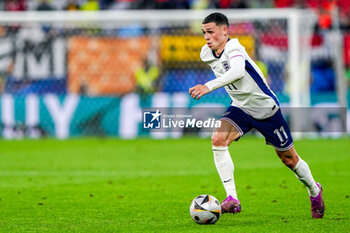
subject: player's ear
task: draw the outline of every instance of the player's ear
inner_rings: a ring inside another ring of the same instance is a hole
[[[228,35],[228,27],[226,25],[222,25],[222,29],[225,36]]]

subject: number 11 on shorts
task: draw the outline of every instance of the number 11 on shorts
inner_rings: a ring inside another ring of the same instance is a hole
[[[281,143],[287,140],[288,138],[288,136],[283,126],[282,125],[279,129],[275,129],[274,132],[278,137],[281,142]],[[282,135],[283,133],[283,135],[285,139],[283,139]]]

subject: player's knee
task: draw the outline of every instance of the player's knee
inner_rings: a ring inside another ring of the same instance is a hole
[[[277,153],[281,160],[285,165],[291,169],[293,169],[298,161],[298,157],[292,153],[288,153],[288,151],[284,152],[277,152]]]
[[[281,158],[282,162],[289,168],[292,169],[296,166],[295,165],[292,159],[290,158],[288,158],[284,157],[286,158]]]
[[[211,140],[212,144],[212,146],[227,146],[226,143],[226,138],[224,137],[225,136],[219,133],[214,133],[212,136]]]

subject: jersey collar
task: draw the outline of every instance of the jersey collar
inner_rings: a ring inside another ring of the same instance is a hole
[[[221,52],[219,56],[218,57],[212,49],[212,53],[215,58],[220,59],[222,55],[224,52],[224,50]],[[227,41],[231,40],[230,39],[229,37]]]

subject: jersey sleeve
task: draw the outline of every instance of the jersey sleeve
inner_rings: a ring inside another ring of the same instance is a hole
[[[230,65],[230,67],[221,77],[214,79],[210,81],[205,84],[209,89],[211,91],[215,90],[219,88],[234,82],[244,77],[245,73],[245,59],[244,54],[241,49],[243,48],[244,49],[239,43],[237,39],[233,39],[233,40],[228,42],[226,45],[225,49],[225,53],[226,59]]]
[[[232,59],[232,64],[233,66],[222,76],[218,78],[214,79],[210,81],[205,84],[208,88],[211,92],[212,91],[224,86],[236,81],[244,77],[245,71],[245,62],[243,58],[244,57],[237,57]]]
[[[204,45],[201,50],[200,57],[203,62],[207,63],[212,60],[212,57],[210,48],[206,45]]]
[[[237,39],[234,39],[227,43],[225,50],[227,50],[227,58],[231,67],[232,67],[232,62],[238,57],[242,57],[244,60],[244,54],[242,50],[243,48],[243,46],[241,46]]]

